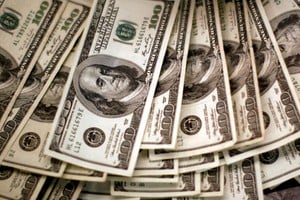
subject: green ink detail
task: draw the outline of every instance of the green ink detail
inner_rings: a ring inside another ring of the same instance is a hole
[[[0,23],[2,26],[4,28],[8,30],[13,30],[17,28],[19,24],[19,20],[17,16],[15,14],[11,13],[5,13],[1,16],[0,17]]]
[[[117,27],[116,31],[116,35],[122,40],[127,41],[131,40],[135,37],[136,33],[136,28],[130,24],[121,24]]]

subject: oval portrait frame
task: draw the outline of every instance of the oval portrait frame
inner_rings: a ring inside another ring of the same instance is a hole
[[[238,91],[244,86],[246,81],[248,77],[247,75],[248,75],[251,68],[251,63],[250,59],[246,53],[247,52],[242,52],[234,54],[238,56],[238,59],[239,57],[238,63],[233,70],[231,74],[229,74],[229,80],[235,82],[233,83],[237,83],[237,87],[233,89],[232,87],[231,89],[231,93],[232,95],[236,93]],[[228,66],[228,63],[227,64]]]
[[[281,14],[277,16],[270,21],[270,24],[273,30],[276,29],[277,29],[277,28],[279,24],[279,23],[288,18],[292,15],[298,15],[296,16],[300,17],[300,11],[298,10],[291,10],[291,11],[284,13]]]
[[[11,66],[2,66],[0,67],[5,67],[5,71],[10,74],[11,79],[9,79],[5,82],[0,84],[0,101],[2,101],[6,99],[11,95],[14,93],[17,88],[18,83],[18,79],[16,70],[18,69],[18,64],[17,62],[11,54],[4,49],[0,47],[0,59],[1,59],[3,55],[3,58],[10,61],[11,62]]]
[[[274,31],[279,31],[278,30],[279,23],[280,24],[284,22],[284,21],[288,19],[292,16],[297,16],[299,21],[300,21],[300,10],[298,9],[294,10],[292,10],[290,11],[277,16],[270,21],[271,26]],[[288,70],[290,74],[296,74],[300,73],[300,67],[297,66],[299,65],[290,65],[287,63],[286,62]],[[294,55],[290,55],[287,57],[283,59],[286,59],[291,60],[291,57],[294,57],[298,55],[296,54],[292,54]],[[275,32],[274,33],[274,35],[277,41],[276,35],[277,36]],[[284,24],[289,24],[285,22]]]
[[[42,99],[30,117],[36,121],[43,122],[53,122],[59,103],[58,101],[57,104],[49,104],[51,105],[47,107],[45,103],[43,103],[44,99],[44,98],[48,97],[46,95],[49,89],[50,91],[53,84],[56,84],[58,77],[60,81],[61,80],[64,80],[64,84],[66,84],[70,72],[70,68],[66,67],[63,66],[58,72],[55,76],[46,92],[45,93]],[[64,87],[63,85],[63,87],[62,90]],[[61,100],[61,95],[60,98]]]
[[[270,50],[267,49],[267,51],[261,51],[264,57],[264,61],[262,65],[263,65],[262,67],[256,63],[257,75],[259,81],[261,78],[261,74],[266,75],[267,79],[265,78],[268,81],[266,87],[265,85],[263,89],[261,85],[259,85],[260,94],[261,96],[265,94],[273,85],[277,79],[276,78],[278,71],[278,67],[274,67],[274,65],[277,65],[276,61],[277,61],[275,54]],[[270,66],[272,67],[269,67]],[[260,84],[260,81],[259,82]]]
[[[135,78],[139,77],[144,74],[144,71],[136,64],[128,60],[127,60],[109,55],[102,54],[100,55],[94,55],[90,56],[79,64],[75,70],[73,77],[73,85],[78,99],[91,113],[107,118],[116,118],[125,116],[133,112],[136,108],[140,106],[140,104],[129,105],[126,111],[122,113],[118,114],[110,115],[104,113],[100,110],[89,100],[82,93],[79,84],[79,78],[82,71],[87,67],[93,65],[104,65],[108,67],[114,68],[124,65],[136,71],[137,73]],[[142,101],[141,104],[143,103]]]
[[[181,59],[183,58],[179,58],[175,57],[177,56],[175,49],[168,47],[166,52],[165,56],[160,73],[159,79],[157,85],[155,93],[155,97],[157,97],[165,93],[170,90],[173,86],[175,83],[177,86],[179,80],[182,66],[181,65]],[[166,60],[171,61],[171,64],[166,68],[163,67],[168,65],[166,65]]]
[[[11,61],[12,65],[10,68],[8,68],[6,69],[10,71],[18,68],[18,64],[17,62],[11,54],[4,49],[0,47],[0,54],[2,55],[7,59]]]
[[[200,101],[208,96],[216,87],[219,81],[220,73],[217,72],[222,69],[222,66],[221,59],[218,55],[214,55],[211,51],[210,53],[211,48],[203,45],[193,45],[193,50],[200,50],[202,49],[204,53],[203,55],[196,55],[199,57],[203,57],[203,61],[204,60],[206,59],[210,61],[210,66],[203,77],[205,80],[200,83],[194,84],[193,86],[189,87],[184,86],[183,103],[185,105],[192,104]],[[207,90],[201,93],[199,89],[204,87],[204,85]],[[189,56],[188,54],[188,60],[189,58],[190,54]]]

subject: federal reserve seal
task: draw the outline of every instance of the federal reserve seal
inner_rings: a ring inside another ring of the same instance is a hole
[[[300,151],[300,139],[296,139],[294,142],[295,147],[297,151]]]
[[[105,139],[105,134],[101,129],[94,127],[90,127],[92,128],[87,129],[84,133],[83,137],[84,141],[88,146],[93,147],[98,147],[102,145],[104,143]]]
[[[24,150],[25,151],[32,151],[36,149],[40,144],[41,139],[40,139],[39,135],[33,132],[28,132],[21,136],[21,138],[19,140],[19,144],[20,148]]]
[[[270,119],[269,115],[265,112],[263,112],[263,114],[264,128],[267,129],[269,127],[270,123]]]
[[[192,115],[184,118],[181,122],[180,129],[181,127],[182,132],[188,135],[193,135],[199,132],[201,128],[202,124],[202,123],[199,117],[195,116],[196,115]]]
[[[259,155],[259,159],[262,163],[267,164],[271,164],[275,162],[278,158],[279,157],[279,153],[278,149],[275,149],[270,151]]]
[[[14,170],[13,169],[13,168],[8,167],[4,166],[0,166],[0,180],[4,180],[9,178],[12,174]]]

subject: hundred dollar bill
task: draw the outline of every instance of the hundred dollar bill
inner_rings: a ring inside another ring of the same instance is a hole
[[[84,181],[95,182],[103,182],[106,180],[107,174],[102,172],[91,170],[77,166],[68,164],[61,178],[65,179],[74,180]]]
[[[77,165],[87,168],[124,176],[132,176],[145,128],[160,70],[179,4],[179,0],[161,0],[157,1],[151,0],[132,1],[128,0],[104,1],[96,0],[89,21],[90,23],[83,34],[84,40],[80,43],[82,51],[78,57],[78,66],[72,70],[56,117],[46,145],[45,153],[50,156]]]
[[[231,200],[238,200],[245,199],[258,200],[262,200],[264,196],[263,195],[263,191],[261,183],[260,174],[260,170],[259,161],[253,158],[248,158],[240,162],[225,166],[225,179],[224,192],[223,196],[215,197],[188,197],[173,199],[174,200]]]
[[[158,161],[150,161],[149,158],[149,154],[147,150],[140,150],[137,162],[132,177],[128,178],[116,176],[109,176],[110,181],[111,180],[118,180],[122,179],[130,180],[135,179],[133,180],[137,182],[140,180],[146,182],[175,182],[178,180],[178,176],[174,176],[178,174],[178,171],[179,163],[177,159],[170,159]]]
[[[236,147],[243,146],[255,143],[263,140],[264,134],[264,129],[262,113],[256,69],[252,47],[249,25],[248,13],[242,0],[229,1],[219,0],[221,22],[223,43],[229,74],[231,92],[237,132],[237,143],[233,146]]]
[[[0,198],[3,199],[17,200],[20,199],[32,200],[36,200],[39,193],[46,179],[46,176],[43,176],[25,172],[20,171],[9,167],[1,166],[0,169]]]
[[[167,51],[163,63],[151,108],[142,143],[141,148],[150,149],[173,149],[175,148],[181,108],[185,73],[186,69],[187,56],[189,45],[191,28],[195,3],[194,1],[186,0],[181,1],[181,2],[177,17],[173,27],[172,33],[170,37]]]
[[[178,173],[178,167],[179,163],[177,159],[170,159],[158,161],[150,161],[149,156],[149,154],[147,150],[140,150],[137,162],[134,171],[133,176],[150,176],[169,175],[177,175]]]
[[[45,181],[42,188],[40,190],[37,197],[35,198],[37,199],[46,200],[49,195],[50,195],[51,191],[54,186],[55,185],[51,184],[54,180],[56,178],[48,176]]]
[[[77,50],[77,42],[80,35],[81,35],[86,23],[87,18],[92,4],[92,0],[73,0],[68,2],[65,8],[63,13],[60,17],[53,32],[52,33],[36,64],[36,70],[40,70],[38,74],[35,72],[40,80],[39,90],[35,96],[31,97],[32,104],[30,106],[26,114],[15,131],[17,135],[21,131],[32,114],[48,90],[60,69],[64,65],[70,68],[74,66],[75,64],[73,60],[75,60],[73,51]]]
[[[47,43],[32,72],[26,82],[14,105],[10,115],[6,120],[4,126],[1,128],[2,140],[0,147],[0,160],[3,160],[9,150],[9,154],[6,160],[14,167],[18,166],[25,170],[31,169],[35,172],[44,174],[49,172],[55,177],[55,173],[59,176],[63,173],[60,171],[59,162],[56,162],[56,167],[49,163],[50,158],[41,154],[48,133],[54,117],[56,108],[59,102],[63,87],[67,79],[68,73],[68,66],[56,76],[68,54],[71,50],[79,36],[82,32],[84,23],[89,13],[91,2],[76,0],[67,3],[63,13],[60,17]],[[30,155],[31,159],[28,159],[25,154]],[[32,153],[36,153],[34,157]]]
[[[40,195],[39,199],[44,200],[56,200],[60,199],[77,200],[83,187],[84,183],[85,182],[76,181],[72,180],[58,179],[53,179],[47,189],[44,193]]]
[[[253,42],[253,46],[255,55],[261,100],[265,131],[265,136],[263,141],[243,148],[234,149],[224,153],[225,158],[227,163],[232,163],[247,157],[263,153],[280,147],[300,137],[300,125],[299,102],[296,92],[289,75],[286,66],[270,25],[260,1],[255,1],[251,0],[246,2],[253,21],[251,25],[255,26],[261,42]]]
[[[43,153],[46,140],[51,127],[60,98],[64,86],[70,69],[67,67],[62,67],[60,71],[57,75],[48,91],[45,95],[43,99],[39,104],[37,108],[20,133],[15,137],[16,133],[11,130],[5,132],[10,133],[11,137],[8,141],[15,138],[14,143],[9,148],[5,146],[4,153],[8,152],[2,161],[3,165],[12,167],[44,175],[60,177],[65,169],[66,164]],[[20,106],[12,110],[12,117],[8,117],[9,120],[4,127],[8,127],[14,119],[18,117],[23,110],[24,107]]]
[[[105,181],[107,182],[85,182],[85,183],[82,189],[82,192],[86,193],[95,194],[110,195],[110,189],[111,185],[110,181]]]
[[[81,193],[78,199],[79,200],[100,200],[98,199],[105,200],[140,200],[140,198],[136,197],[120,197],[108,195],[91,194],[87,193]]]
[[[198,155],[218,151],[231,146],[236,142],[236,137],[231,99],[227,69],[223,47],[220,25],[218,6],[216,1],[207,1],[197,0],[196,5],[190,45],[187,63],[182,107],[177,142],[175,150],[169,150],[165,152],[154,151],[150,151],[150,158],[153,160],[158,160],[170,158],[177,158]]]
[[[47,41],[49,36],[58,20],[65,6],[67,1],[61,0],[33,0],[35,1],[29,0],[20,1],[14,0],[4,0],[0,2],[0,38],[3,41],[0,46],[0,75],[1,79],[0,84],[0,128],[2,127],[26,81]],[[1,136],[4,138],[8,136]]]
[[[201,199],[200,197],[213,197],[222,196],[224,192],[224,183],[225,185],[224,178],[224,166],[219,167],[215,168],[214,168],[201,173],[201,191],[200,195],[192,197],[181,198],[177,198],[178,199],[188,199],[192,200]],[[175,200],[176,198],[172,198]]]
[[[9,166],[23,170],[51,176],[61,176],[65,168],[65,164],[58,160],[45,155],[43,152],[46,139],[51,128],[54,117],[62,94],[63,88],[67,80],[70,69],[74,64],[73,64],[76,53],[76,47],[74,47],[68,56],[60,70],[52,81],[52,83],[43,96],[43,98],[37,105],[31,104],[31,105],[24,118],[19,117],[23,121],[17,128],[17,130],[20,126],[24,126],[18,134],[15,129],[9,131],[15,135],[10,138],[17,137],[14,142],[10,147],[8,153],[2,162],[4,166]],[[25,120],[29,113],[30,117],[25,124]],[[30,110],[35,107],[33,112]],[[39,94],[38,96],[35,100],[39,99]],[[18,116],[18,114],[14,114],[13,116]],[[50,81],[50,77],[46,84]],[[18,113],[19,109],[15,112]]]
[[[128,181],[129,182],[119,181],[113,181],[111,184],[111,194],[114,196],[125,196],[134,197],[161,198],[168,197],[185,196],[196,195],[200,194],[200,173],[192,173],[180,174],[179,182],[175,183],[147,183],[139,182],[139,183]]]
[[[110,191],[110,184],[112,184],[108,181],[107,181],[103,183],[91,182],[87,182],[85,183],[80,195],[78,199],[81,200],[100,200],[98,199],[105,200],[138,200],[141,198],[135,197],[123,197],[111,196]]]
[[[278,1],[269,1],[263,0],[262,3],[264,7],[267,16],[269,20],[280,50],[287,66],[287,68],[297,92],[299,98],[300,96],[300,51],[299,53],[300,46],[300,6],[299,1],[292,0]]]
[[[140,150],[140,152],[138,158],[133,175],[132,177],[128,177],[112,176],[113,175],[108,176],[109,181],[110,180],[118,181],[122,180],[125,181],[144,182],[148,182],[152,183],[157,182],[165,183],[169,182],[175,183],[179,180],[177,175],[178,173],[179,162],[175,159],[171,159],[158,161],[150,161],[149,159],[149,155],[147,150]]]
[[[262,180],[263,188],[269,188],[280,184],[290,179],[300,175],[300,165],[299,167],[300,159],[300,139],[298,139],[293,142],[286,145],[280,148],[269,151],[259,155],[260,164],[261,166]]]
[[[225,185],[224,178],[224,166],[220,166],[220,167],[210,169],[206,171],[201,173],[201,192],[199,196],[202,197],[211,197],[222,196],[224,193],[224,183]]]
[[[236,200],[244,199],[259,200],[263,199],[263,190],[261,182],[260,169],[260,164],[257,158],[251,157],[236,163],[226,166],[225,167],[225,180],[224,192],[223,196],[217,199],[232,199],[230,200],[238,199]]]
[[[213,168],[219,166],[219,157],[217,153],[210,153],[206,154],[194,156],[184,158],[180,158],[179,161],[179,173],[185,173],[195,171],[199,172],[204,171],[208,169]]]
[[[167,175],[141,176],[131,177],[117,176],[109,175],[107,178],[107,180],[112,181],[116,181],[118,182],[122,181],[127,182],[144,183],[178,183],[179,179],[179,175]]]

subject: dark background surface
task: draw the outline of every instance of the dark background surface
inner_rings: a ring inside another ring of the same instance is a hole
[[[291,179],[281,184],[275,188],[271,190],[272,189],[265,189],[264,192],[265,196],[265,200],[300,200],[300,185],[295,179]]]

